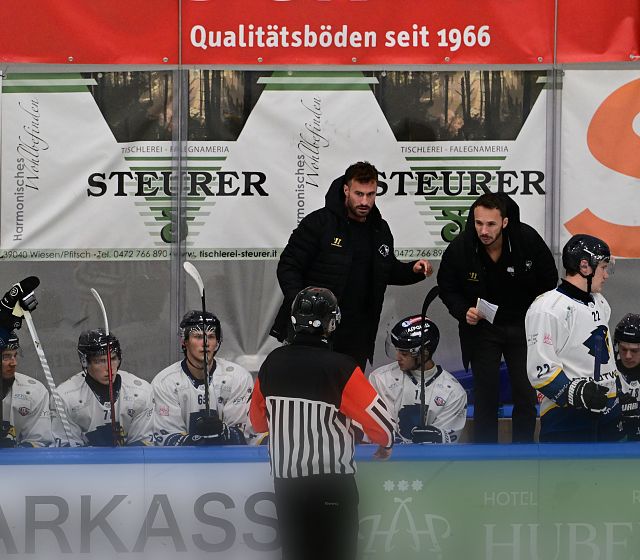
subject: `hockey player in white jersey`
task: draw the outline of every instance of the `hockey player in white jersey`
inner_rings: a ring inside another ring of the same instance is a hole
[[[627,441],[640,441],[640,315],[629,313],[623,317],[617,325],[614,332],[614,350],[619,374],[618,379],[618,395],[620,400],[623,430]]]
[[[64,405],[71,430],[68,439],[54,407],[51,407],[52,425],[55,439],[59,445],[72,447],[87,446],[151,445],[153,428],[153,396],[151,386],[148,382],[126,371],[119,369],[122,362],[122,354],[119,340],[111,332],[107,335],[103,328],[85,331],[80,334],[77,349],[83,371],[74,375],[57,388]],[[111,422],[111,411],[107,347],[111,352],[115,422]]]
[[[433,361],[433,355],[437,348],[440,336],[437,325],[429,319],[424,320],[424,338],[422,330],[422,317],[417,315],[407,317],[396,324],[390,331],[387,343],[387,353],[395,352],[397,361],[378,368],[370,374],[369,380],[385,403],[395,422],[395,434],[396,442],[433,443],[456,443],[465,425],[467,398],[466,393],[455,377]],[[424,378],[426,413],[423,428],[420,421],[420,395],[421,363],[420,352],[421,347],[424,354]]]
[[[215,356],[222,342],[222,330],[220,320],[211,313],[192,310],[186,313],[180,324],[182,346],[185,358],[169,366],[156,375],[152,382],[155,402],[154,438],[157,445],[175,446],[180,445],[200,445],[245,444],[245,431],[247,431],[249,403],[253,386],[253,378],[247,370],[232,362]],[[206,359],[210,379],[209,390],[210,416],[206,416],[204,377],[205,348],[206,337]]]
[[[49,398],[48,391],[42,383],[28,376],[16,371],[20,349],[19,340],[15,331],[11,331],[8,336],[4,347],[0,348],[2,356],[2,391],[1,395],[3,416],[2,421],[2,435],[0,439],[0,447],[49,447],[53,441],[49,408]]]
[[[566,274],[558,288],[545,293],[535,300],[526,314],[525,325],[528,345],[527,370],[530,382],[539,393],[541,422],[540,441],[617,441],[621,439],[620,408],[616,390],[617,372],[608,326],[611,309],[601,292],[608,277],[611,256],[609,247],[603,240],[586,234],[572,236],[563,249],[562,259]]]

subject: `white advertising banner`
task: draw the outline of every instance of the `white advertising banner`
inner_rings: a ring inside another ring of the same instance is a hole
[[[79,260],[88,257],[87,249],[107,247],[147,247],[145,226],[134,204],[120,204],[117,197],[104,199],[97,205],[87,195],[87,178],[96,170],[108,169],[112,174],[129,170],[123,155],[87,87],[92,82],[77,75],[30,75],[9,76],[4,84],[2,112],[2,214],[1,247],[9,252],[6,257],[11,258],[12,252],[26,249],[43,250],[42,260],[61,260],[76,255]],[[56,253],[50,256],[45,253],[50,249]]]
[[[574,233],[587,233],[606,239],[615,256],[640,259],[640,157],[640,70],[566,70],[563,78],[561,181],[561,203],[562,245]]]
[[[0,465],[2,479],[13,483],[5,486],[0,499],[0,553],[5,557],[47,560],[54,558],[92,558],[98,560],[110,558],[168,560],[202,558],[212,554],[223,560],[276,560],[278,547],[273,490],[268,463],[172,463],[78,464],[46,465],[46,475],[42,465]]]
[[[167,259],[169,245],[176,240],[178,215],[188,259],[276,259],[299,220],[324,204],[324,196],[331,182],[356,160],[371,161],[381,171],[377,203],[394,234],[397,255],[402,258],[438,257],[464,225],[468,207],[485,190],[508,192],[520,205],[522,219],[544,234],[547,89],[539,86],[528,109],[519,108],[502,117],[511,94],[523,98],[525,72],[452,72],[446,78],[434,72],[421,77],[419,87],[411,82],[413,72],[373,75],[356,72],[277,72],[267,76],[253,75],[245,86],[262,88],[251,110],[239,110],[232,78],[219,71],[219,80],[231,83],[215,100],[202,72],[190,72],[190,114],[188,138],[181,147],[168,140],[149,140],[149,127],[158,125],[147,114],[155,106],[152,92],[147,103],[140,94],[135,100],[142,123],[123,141],[118,139],[138,122],[132,117],[113,118],[98,79],[76,75],[9,75],[4,94],[0,249],[4,258],[22,260]],[[197,123],[213,121],[211,106],[221,128],[244,118],[239,133],[229,140],[217,139],[215,129],[204,137],[192,133]],[[382,93],[382,79],[401,103],[390,108]],[[170,123],[166,94],[160,119]],[[403,102],[413,109],[397,114]],[[176,171],[179,158],[182,171],[179,182]]]

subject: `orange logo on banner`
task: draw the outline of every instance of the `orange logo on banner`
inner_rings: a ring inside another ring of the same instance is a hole
[[[607,97],[594,114],[587,132],[587,142],[592,155],[605,166],[619,173],[640,179],[640,135],[633,130],[634,119],[640,112],[640,78],[621,87]],[[623,257],[640,258],[640,227],[616,224],[603,220],[595,215],[588,208],[564,224],[570,233],[588,233],[606,239],[614,255]]]
[[[640,112],[640,79],[636,79],[618,89],[605,99],[595,113],[588,129],[587,136],[587,141],[590,151],[597,160],[605,166],[620,173],[640,179],[640,135],[633,130],[633,121]]]

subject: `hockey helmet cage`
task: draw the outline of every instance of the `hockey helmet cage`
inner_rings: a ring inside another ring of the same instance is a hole
[[[97,329],[87,330],[82,332],[79,337],[77,349],[82,368],[86,372],[90,360],[94,357],[107,354],[107,346],[110,347],[111,352],[115,354],[121,363],[122,357],[121,347],[118,338],[112,333],[107,334],[102,327]]]
[[[14,331],[10,331],[8,338],[7,343],[3,350],[18,350],[20,347],[19,339],[15,330]]]
[[[191,332],[203,332],[203,323],[205,326],[207,333],[213,333],[217,340],[219,346],[222,341],[222,333],[221,322],[214,314],[208,311],[204,312],[196,310],[191,310],[186,313],[180,323],[180,335],[185,341]]]
[[[440,334],[437,325],[430,318],[425,318],[424,323],[424,334],[423,331],[423,323],[421,315],[411,315],[401,320],[391,329],[389,339],[390,344],[398,350],[407,351],[414,356],[418,355],[422,346],[428,351],[430,356],[433,356],[439,344]]]
[[[640,314],[635,314],[629,313],[622,318],[615,328],[614,335],[614,343],[622,342],[633,343],[640,343]]]
[[[339,323],[341,317],[337,299],[329,289],[311,286],[302,290],[296,295],[291,308],[291,320],[294,333],[318,334],[327,337],[334,331]]]
[[[582,260],[586,260],[594,272],[596,268],[601,261],[609,262],[611,259],[611,254],[610,249],[606,242],[596,237],[585,234],[576,234],[570,238],[563,248],[562,255],[562,260],[563,266],[568,273],[576,273],[580,274],[580,264]]]

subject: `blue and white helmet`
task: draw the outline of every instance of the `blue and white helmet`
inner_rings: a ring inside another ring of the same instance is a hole
[[[394,325],[389,334],[388,340],[391,346],[398,350],[407,351],[413,356],[418,356],[421,347],[427,350],[432,357],[439,345],[440,334],[437,325],[429,318],[424,318],[424,332],[422,316],[419,314],[406,317]],[[389,348],[387,352],[389,355]]]

